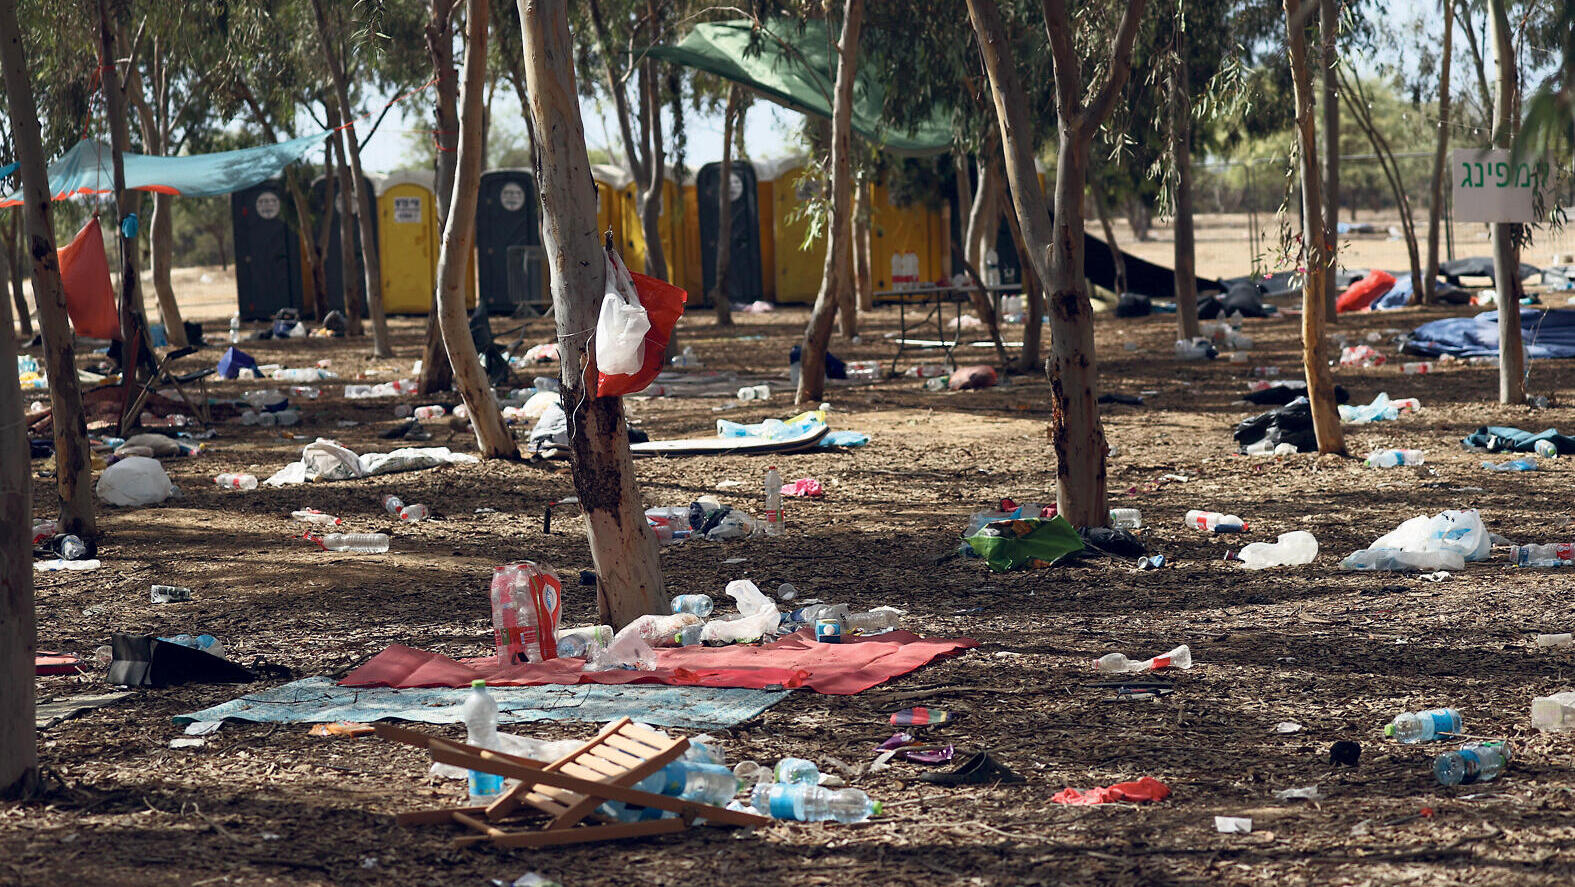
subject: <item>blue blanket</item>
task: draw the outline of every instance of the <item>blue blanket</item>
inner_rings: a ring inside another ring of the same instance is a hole
[[[1430,356],[1452,355],[1463,358],[1498,355],[1498,311],[1487,311],[1472,317],[1446,318],[1421,325],[1407,337],[1404,347],[1405,352]],[[1523,342],[1527,358],[1575,358],[1575,310],[1544,310],[1523,308],[1519,311]]]
[[[546,720],[574,720],[600,723],[626,716],[653,725],[699,730],[726,729],[757,715],[787,696],[787,691],[637,684],[619,685],[583,684],[488,688],[499,707],[499,724]],[[332,677],[312,677],[249,694],[196,713],[175,716],[175,722],[236,720],[272,723],[370,722],[391,719],[440,724],[460,722],[459,709],[470,689],[430,688],[409,689],[340,687]]]

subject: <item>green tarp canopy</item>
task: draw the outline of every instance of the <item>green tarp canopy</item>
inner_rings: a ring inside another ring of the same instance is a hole
[[[789,109],[830,119],[834,84],[833,52],[822,23],[811,23],[800,32],[797,22],[780,19],[762,26],[757,53],[746,55],[754,27],[749,19],[699,24],[676,45],[648,47],[649,56],[701,70],[749,87]],[[862,66],[855,81],[851,127],[861,136],[893,153],[916,155],[940,153],[951,148],[953,136],[949,120],[937,115],[913,131],[900,132],[882,121],[884,87]]]
[[[276,176],[284,167],[297,161],[311,148],[322,143],[329,133],[323,132],[279,143],[244,149],[186,156],[164,156],[123,153],[126,188],[193,197],[217,196],[241,190]],[[112,149],[100,142],[84,139],[51,164],[48,171],[50,192],[54,200],[113,192]],[[18,191],[0,198],[0,207],[22,205],[22,194]]]

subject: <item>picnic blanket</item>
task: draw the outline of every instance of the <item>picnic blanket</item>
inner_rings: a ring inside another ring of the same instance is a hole
[[[728,728],[756,716],[789,694],[787,690],[585,684],[576,686],[488,687],[499,708],[499,724],[549,720],[573,720],[599,723],[627,716],[654,725],[700,730]],[[460,707],[470,692],[470,688],[348,688],[339,686],[331,677],[317,676],[255,692],[198,712],[175,716],[176,724],[229,719],[265,723],[331,723],[341,721],[368,723],[383,719],[437,724],[460,723]]]
[[[278,487],[317,481],[345,480],[377,475],[417,470],[452,463],[479,463],[479,458],[468,454],[455,453],[446,447],[405,447],[386,453],[357,454],[331,440],[320,438],[303,448],[302,459],[286,466],[264,481],[269,486]]]
[[[485,679],[489,686],[529,686],[549,684],[650,684],[761,689],[770,688],[804,688],[828,695],[853,695],[943,657],[978,645],[973,639],[925,639],[909,632],[895,631],[868,637],[849,637],[839,644],[818,643],[808,627],[769,644],[716,647],[694,646],[656,649],[657,668],[651,671],[623,670],[584,672],[581,659],[561,658],[543,662],[498,666],[492,657],[461,662],[442,655],[393,644],[340,681],[344,687],[468,687],[473,680]]]
[[[1447,354],[1462,358],[1482,356],[1498,356],[1498,311],[1487,311],[1472,317],[1446,318],[1423,324],[1407,336],[1402,349],[1408,353],[1435,357]],[[1526,358],[1575,358],[1575,310],[1523,308],[1519,312]]]

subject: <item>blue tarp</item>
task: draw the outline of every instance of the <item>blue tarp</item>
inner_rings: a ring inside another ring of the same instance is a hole
[[[1463,358],[1498,355],[1498,311],[1487,311],[1472,317],[1447,318],[1423,324],[1409,335],[1404,344],[1404,350],[1409,353],[1431,356],[1451,355]],[[1543,310],[1524,308],[1519,312],[1526,358],[1575,358],[1575,310]]]
[[[218,196],[241,190],[276,176],[286,166],[297,161],[310,149],[320,144],[331,133],[323,132],[279,143],[251,148],[197,155],[172,157],[123,153],[126,188],[197,197]],[[111,148],[99,142],[84,139],[49,166],[50,192],[55,200],[112,192],[114,179]],[[19,189],[0,199],[0,207],[20,205],[22,201]]]
[[[653,725],[699,730],[727,729],[756,716],[788,695],[790,691],[639,684],[615,685],[591,684],[488,688],[498,705],[500,724],[547,720],[573,720],[600,723],[626,716]],[[201,711],[174,717],[175,723],[233,720],[272,723],[374,722],[385,718],[436,724],[459,723],[459,707],[471,691],[467,688],[418,688],[410,689],[341,687],[330,677],[312,677],[246,695]]]
[[[2,180],[14,173],[19,167],[19,162],[14,162],[0,168],[0,180]]]

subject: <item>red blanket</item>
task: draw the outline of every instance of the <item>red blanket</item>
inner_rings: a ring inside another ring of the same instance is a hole
[[[762,646],[686,647],[656,649],[658,668],[652,671],[616,670],[584,673],[582,660],[567,658],[499,667],[491,657],[461,662],[438,654],[393,644],[340,681],[341,686],[410,688],[423,687],[465,687],[477,678],[496,686],[593,683],[612,684],[641,683],[760,689],[776,685],[786,688],[805,688],[829,695],[853,695],[937,659],[978,645],[970,638],[927,640],[908,632],[894,631],[866,638],[846,638],[842,644],[816,643],[809,628]]]

